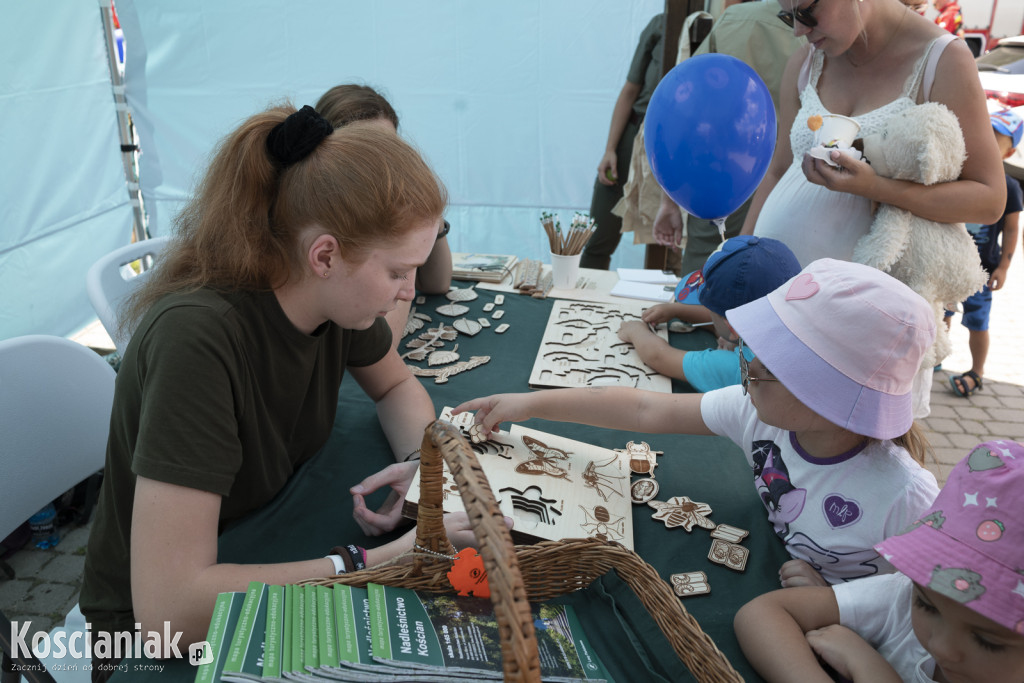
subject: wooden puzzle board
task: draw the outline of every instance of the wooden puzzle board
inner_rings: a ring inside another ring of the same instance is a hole
[[[607,303],[560,300],[554,303],[529,380],[530,387],[626,386],[667,393],[671,393],[671,379],[659,374],[641,361],[633,346],[618,339],[617,332],[622,322],[629,320],[639,320],[643,310],[651,305],[637,302]],[[657,335],[668,343],[668,329],[658,328]]]
[[[493,434],[490,441],[471,445],[490,484],[503,514],[514,519],[513,536],[519,543],[568,538],[593,537],[616,541],[633,550],[632,509],[629,492],[630,476],[627,454],[518,426],[513,424],[510,431]],[[453,478],[445,465],[442,508],[446,512],[465,511]],[[402,514],[415,520],[420,491],[418,471],[407,494]],[[474,415],[467,413],[452,417],[450,408],[445,408],[440,417],[457,425],[468,442]]]

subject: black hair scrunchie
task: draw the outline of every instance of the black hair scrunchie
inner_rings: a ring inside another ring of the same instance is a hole
[[[274,127],[268,135],[266,145],[269,155],[284,168],[300,161],[312,153],[323,140],[333,132],[334,126],[308,105],[304,105],[302,108],[288,116],[284,121]]]

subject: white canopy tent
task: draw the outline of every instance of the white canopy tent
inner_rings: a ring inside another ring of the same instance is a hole
[[[537,219],[543,210],[560,211],[566,224],[575,210],[587,210],[597,162],[603,151],[612,109],[643,26],[664,6],[663,0],[571,0],[501,3],[477,0],[434,2],[390,1],[177,0],[173,3],[116,0],[126,45],[125,90],[142,148],[140,179],[151,235],[165,235],[215,143],[248,115],[285,98],[297,105],[313,104],[328,87],[350,81],[378,88],[397,107],[402,134],[420,149],[450,190],[451,245],[455,251],[485,251],[543,258],[547,241]],[[94,317],[84,294],[84,274],[93,260],[130,240],[131,210],[121,162],[116,119],[98,5],[66,0],[59,3],[10,3],[0,33],[8,50],[23,58],[2,60],[2,141],[9,163],[0,171],[5,198],[0,227],[0,339],[27,333],[70,334]],[[640,266],[644,252],[626,236],[612,265]]]

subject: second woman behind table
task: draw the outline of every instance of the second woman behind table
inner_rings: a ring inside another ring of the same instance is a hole
[[[218,592],[244,590],[250,580],[281,583],[331,575],[362,563],[374,564],[411,548],[410,536],[363,553],[355,548],[307,561],[252,565],[218,563],[218,535],[225,525],[250,513],[277,496],[299,466],[318,452],[332,431],[342,378],[349,373],[375,403],[381,426],[398,461],[419,448],[424,427],[436,417],[428,394],[392,349],[384,314],[414,295],[411,277],[435,246],[446,201],[445,189],[417,153],[394,134],[376,130],[335,129],[310,107],[280,106],[251,117],[221,143],[194,197],[176,220],[177,231],[160,266],[131,302],[123,324],[138,323],[118,372],[103,486],[89,542],[80,605],[96,631],[132,631],[138,621],[144,631],[182,631],[183,645],[203,639]],[[374,531],[394,527],[400,510],[390,509],[379,515],[365,510],[356,519]],[[410,481],[417,463],[408,463],[393,482]]]
[[[912,419],[910,389],[922,355],[935,339],[934,316],[925,300],[897,280],[868,266],[822,258],[768,295],[727,312],[728,323],[757,357],[748,364],[740,354],[742,384],[703,394],[667,394],[624,387],[552,389],[525,394],[504,394],[471,400],[455,408],[455,413],[474,410],[486,434],[506,421],[516,422],[536,417],[644,433],[677,433],[726,436],[742,448],[753,471],[755,487],[777,532],[793,558],[779,570],[783,586],[835,583],[892,570],[872,546],[904,527],[929,506],[939,490],[933,475],[920,466],[926,446]]]
[[[357,122],[378,127],[396,134],[400,123],[398,116],[391,104],[373,88],[356,84],[342,84],[332,88],[322,95],[315,107],[316,111],[338,128]],[[443,229],[438,235],[434,246],[425,262],[415,272],[415,286],[417,290],[427,294],[444,294],[451,287],[452,265],[451,252],[447,237],[450,226],[445,219]],[[409,301],[399,301],[394,310],[388,312],[386,318],[392,331],[392,344],[396,349],[402,337],[411,305]]]

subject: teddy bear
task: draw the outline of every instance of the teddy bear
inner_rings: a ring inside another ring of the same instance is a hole
[[[981,265],[977,248],[963,223],[944,223],[920,217],[895,206],[879,204],[868,232],[854,246],[853,261],[877,268],[903,282],[932,305],[936,324],[936,341],[923,358],[921,367],[934,367],[951,352],[951,342],[943,320],[945,304],[958,304],[987,284],[988,277]],[[864,156],[880,176],[917,182],[928,185],[955,180],[959,176],[966,157],[966,150],[957,116],[942,104],[931,102],[907,108],[891,116],[882,132],[863,138]]]

